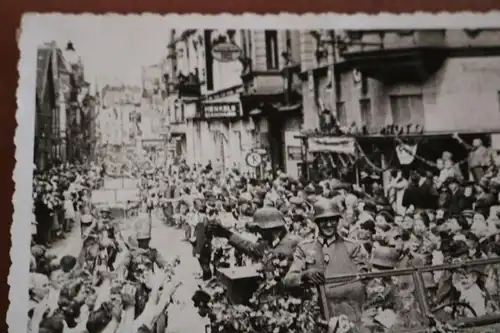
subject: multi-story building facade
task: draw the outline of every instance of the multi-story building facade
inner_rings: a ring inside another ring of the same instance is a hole
[[[487,133],[500,131],[500,29],[470,30],[442,30],[313,31],[304,31],[301,38],[304,117],[304,129],[309,130],[320,128],[324,115],[332,112],[343,129],[354,135],[362,146],[365,139],[384,138],[377,141],[381,145],[386,144],[386,151],[393,151],[394,144],[387,145],[394,137],[410,139],[417,137],[426,139],[419,141],[419,155],[429,160],[436,159],[445,150],[452,151],[457,160],[463,159],[468,152],[451,138],[451,133],[462,133],[464,138],[481,137],[490,142]]]
[[[306,132],[322,132],[334,118],[343,131],[359,139],[357,144],[363,146],[363,138],[389,138],[416,135],[439,140],[442,146],[456,132],[478,135],[482,133],[498,131],[500,127],[499,99],[500,69],[500,30],[457,30],[323,31],[263,30],[190,30],[174,32],[167,57],[167,97],[165,101],[171,137],[177,137],[178,150],[185,152],[188,163],[214,163],[226,168],[234,166],[245,169],[247,165],[241,165],[249,151],[256,150],[265,151],[264,158],[273,169],[281,169],[293,175],[300,175],[305,156],[299,136]],[[467,154],[457,147],[455,154]],[[377,157],[377,164],[384,164],[383,158]],[[432,159],[432,152],[423,154]]]
[[[65,49],[61,49],[54,41],[40,46],[38,50],[36,102],[35,137],[35,147],[34,158],[36,165],[40,168],[44,168],[52,163],[69,161],[84,160],[92,149],[83,143],[90,142],[93,135],[94,122],[90,121],[95,111],[95,101],[89,91],[89,83],[84,80],[84,67],[71,42],[68,43]]]
[[[68,42],[63,54],[65,60],[68,68],[71,74],[69,94],[66,99],[68,102],[66,109],[67,113],[66,119],[67,133],[66,131],[67,151],[67,159],[75,161],[82,161],[87,160],[93,155],[93,151],[95,147],[95,117],[97,104],[95,97],[91,95],[90,88],[90,83],[85,80],[85,74],[83,61],[75,49],[72,42]]]
[[[143,90],[141,107],[140,111],[142,115],[141,130],[141,144],[143,148],[149,151],[157,151],[164,150],[165,146],[165,122],[164,101],[166,97],[166,93],[165,82],[163,76],[165,60],[156,64],[142,67],[142,90]]]
[[[137,137],[142,135],[141,130],[142,115],[141,111],[142,89],[137,86],[113,86],[107,85],[103,87],[101,95],[99,116],[98,114],[100,145],[123,146],[135,146]]]
[[[319,104],[311,101],[315,99],[322,99],[335,110],[342,126],[349,126],[353,123],[367,125],[369,134],[376,134],[388,124],[405,125],[411,123],[423,127],[427,133],[482,131],[497,130],[500,124],[499,101],[498,92],[500,85],[500,29],[492,30],[425,30],[371,31],[332,31],[323,35],[307,32],[303,40],[304,48],[309,48],[309,56],[303,55],[303,71],[310,73],[316,83],[317,94],[303,94],[308,105],[305,121],[306,129],[319,126],[317,108]],[[331,66],[332,60],[328,61],[330,43],[336,45],[335,65]],[[311,86],[306,78],[304,86],[306,92]],[[312,55],[327,51],[318,58]]]
[[[179,146],[185,146],[187,162],[191,164],[205,164],[210,162],[222,171],[235,167],[253,173],[258,170],[245,164],[245,156],[252,151],[260,151],[269,166],[297,173],[296,165],[287,163],[289,158],[297,158],[297,154],[285,154],[287,145],[291,147],[290,152],[300,148],[299,142],[293,142],[300,129],[301,117],[300,80],[294,74],[299,67],[299,32],[288,33],[284,31],[210,30],[189,30],[177,32],[173,35],[168,57],[170,66],[167,66],[168,92],[167,103],[171,136],[178,137]]]

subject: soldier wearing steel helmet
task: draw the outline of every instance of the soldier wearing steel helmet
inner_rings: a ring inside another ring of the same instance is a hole
[[[284,284],[288,287],[311,286],[323,285],[326,279],[340,275],[359,273],[363,259],[363,253],[360,245],[339,235],[338,230],[342,217],[339,207],[330,200],[323,198],[314,203],[314,221],[317,225],[319,230],[319,238],[305,240],[297,246],[294,255],[294,260],[284,280]],[[326,295],[328,306],[328,315],[333,316],[344,314],[348,316],[350,320],[357,321],[361,319],[361,309],[364,299],[364,287],[361,282],[357,281],[347,284],[327,284],[326,289]]]
[[[222,226],[220,222],[216,221],[212,222],[209,227],[209,231],[213,233],[214,236],[227,238],[229,244],[239,251],[255,259],[259,260],[263,257],[265,250],[291,257],[296,246],[302,239],[299,237],[288,233],[283,215],[280,211],[273,207],[269,207],[265,206],[256,210],[253,216],[253,221],[246,224],[248,229],[258,233],[261,237],[261,240],[257,242],[252,242]]]

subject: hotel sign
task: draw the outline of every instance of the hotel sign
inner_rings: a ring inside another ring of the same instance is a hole
[[[240,110],[240,106],[239,102],[221,102],[219,103],[211,103],[203,104],[202,107],[204,118],[226,118],[237,117],[241,114]]]

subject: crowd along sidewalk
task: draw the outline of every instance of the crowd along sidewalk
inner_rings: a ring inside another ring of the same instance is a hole
[[[74,223],[70,232],[64,234],[62,238],[55,241],[49,249],[48,252],[55,254],[59,258],[65,255],[69,255],[78,256],[81,246],[80,226],[76,223]]]

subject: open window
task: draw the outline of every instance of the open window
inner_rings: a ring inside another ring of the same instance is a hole
[[[278,44],[277,30],[265,30],[265,42],[266,56],[267,70],[275,70],[279,68]]]

